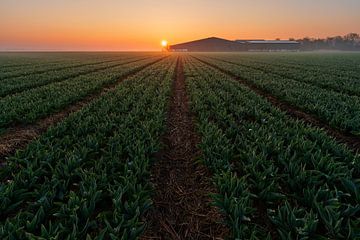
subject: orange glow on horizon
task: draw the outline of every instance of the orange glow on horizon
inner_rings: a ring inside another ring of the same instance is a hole
[[[99,1],[95,0],[81,0],[77,1],[63,0],[46,1],[42,0],[25,1],[15,0],[2,0],[0,4],[0,50],[13,49],[44,50],[79,50],[130,51],[134,50],[143,51],[160,51],[165,45],[159,46],[159,38],[172,37],[166,39],[173,44],[214,36],[231,40],[238,39],[261,39],[317,37],[344,35],[350,32],[360,32],[360,16],[358,12],[360,1],[354,0],[345,0],[341,1],[333,0],[320,1],[306,0],[301,1],[293,0],[226,0],[222,1],[208,0],[180,0],[164,1],[136,0],[129,2],[110,0]]]

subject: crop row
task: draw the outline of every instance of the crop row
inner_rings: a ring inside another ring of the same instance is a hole
[[[269,64],[276,64],[287,65],[290,67],[300,67],[305,68],[311,71],[321,72],[325,74],[341,76],[351,76],[357,79],[359,78],[360,68],[360,64],[359,63],[360,59],[360,55],[356,53],[321,53],[323,54],[315,53],[276,53],[272,54],[266,53],[259,53],[255,54],[242,54],[242,58],[246,61],[262,62]],[[227,55],[231,58],[236,57],[234,58],[240,59],[234,55],[224,54],[217,54],[223,56]]]
[[[357,79],[359,78],[360,68],[360,64],[359,63],[360,59],[360,55],[357,53],[335,53],[331,54],[310,54],[303,58],[297,55],[295,57],[291,56],[287,56],[284,60],[279,62],[288,63],[294,65],[311,69],[315,69],[321,71],[329,73],[351,75]]]
[[[125,76],[140,69],[145,66],[161,59],[160,56],[154,59],[148,59],[119,66],[92,73],[91,75],[83,75],[75,78],[53,83],[26,91],[0,99],[0,129],[3,129],[13,124],[22,123],[31,123],[42,117],[48,116],[50,114],[59,111],[66,106],[84,98],[90,94],[100,90],[105,86],[114,83]]]
[[[82,75],[92,74],[92,73],[110,68],[116,67],[124,64],[136,61],[142,59],[146,58],[126,58],[118,60],[114,60],[102,62],[88,64],[84,64],[73,67],[67,67],[59,68],[58,70],[46,71],[43,73],[37,74],[25,75],[20,77],[8,79],[0,81],[0,97],[30,89],[36,87],[45,85],[49,83],[62,81]]]
[[[7,74],[11,72],[19,71],[22,69],[33,69],[42,67],[45,65],[50,65],[55,66],[56,64],[60,64],[64,63],[65,59],[61,60],[61,59],[56,60],[52,59],[47,59],[49,58],[43,59],[25,58],[20,58],[12,56],[7,60],[4,60],[4,56],[0,56],[0,63],[2,67],[1,69],[1,73],[0,74]]]
[[[79,60],[71,59],[67,60],[65,59],[61,60],[53,61],[49,59],[44,59],[38,62],[34,60],[28,60],[30,65],[22,65],[26,63],[19,60],[19,66],[6,67],[2,67],[0,74],[0,81],[5,79],[9,79],[17,77],[24,76],[32,74],[36,74],[43,73],[47,71],[62,69],[66,69],[68,67],[74,67],[103,61],[107,61],[107,59],[89,59]]]
[[[114,90],[108,93],[54,127],[37,140],[8,160],[8,164],[0,170],[0,178],[4,180],[0,185],[0,239],[135,239],[142,233],[144,226],[141,220],[142,215],[150,206],[149,167],[152,155],[160,148],[159,139],[164,129],[165,117],[175,66],[175,57],[170,57],[153,65],[125,81]]]
[[[192,111],[196,114],[198,122],[197,128],[202,137],[201,148],[205,164],[212,170],[219,193],[214,196],[215,203],[225,214],[234,238],[243,239],[354,239],[360,238],[360,158],[320,130],[309,126],[300,121],[292,119],[246,87],[219,71],[192,58],[187,58],[185,65],[186,83],[190,98]]]
[[[22,76],[34,74],[38,74],[43,73],[49,71],[65,69],[69,67],[73,67],[80,66],[88,64],[93,64],[99,62],[113,61],[119,59],[129,58],[132,57],[128,54],[104,55],[90,55],[85,53],[79,54],[68,54],[61,57],[55,55],[50,53],[48,54],[43,53],[44,56],[39,56],[37,59],[27,55],[24,55],[25,59],[17,59],[15,58],[14,62],[18,62],[19,66],[14,66],[10,67],[2,66],[0,73],[0,80]],[[148,54],[141,54],[137,55],[132,56],[144,56]]]
[[[106,60],[102,59],[95,61],[97,60],[92,59],[88,59],[80,62],[76,61],[75,62],[71,61],[66,61],[58,63],[45,63],[31,70],[22,68],[15,71],[7,72],[1,71],[0,74],[0,82],[7,80],[9,82],[13,79],[17,79],[23,77],[25,78],[31,76],[35,78],[35,77],[40,75],[41,77],[44,73],[48,73],[51,74],[52,72],[55,73],[59,71],[64,70],[71,68],[81,67],[90,65],[94,65],[104,63],[110,63],[119,60],[123,60],[120,58],[113,58],[115,59]],[[34,68],[35,66],[31,67]]]
[[[293,79],[297,81],[304,82],[327,89],[352,95],[356,95],[360,96],[360,77],[358,72],[355,77],[341,72],[336,67],[326,70],[329,73],[324,73],[323,69],[312,69],[306,66],[299,66],[286,63],[281,63],[252,61],[248,61],[246,58],[230,57],[224,56],[226,57],[221,57],[218,59],[223,59],[228,62],[257,70],[265,71],[263,72],[267,73],[274,74],[284,78]]]
[[[329,125],[347,132],[350,132],[356,135],[360,135],[360,98],[356,96],[351,96],[328,90],[309,84],[282,77],[278,75],[264,72],[260,70],[256,70],[252,68],[236,65],[213,59],[202,57],[202,59],[249,82],[279,98],[307,112],[315,115],[319,118],[329,123]]]

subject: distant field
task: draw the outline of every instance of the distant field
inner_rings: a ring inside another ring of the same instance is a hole
[[[181,54],[159,53],[0,53],[0,239],[212,239],[360,239],[360,157],[357,152],[360,148],[360,53],[185,53]]]

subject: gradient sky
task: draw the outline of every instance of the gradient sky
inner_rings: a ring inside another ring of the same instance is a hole
[[[159,50],[161,39],[167,39],[170,44],[213,36],[234,39],[258,38],[271,39],[279,38],[286,39],[290,37],[299,38],[307,36],[312,37],[322,37],[338,35],[343,35],[350,32],[360,32],[360,0],[166,0],[48,0],[0,0],[0,50],[12,49],[25,50]]]

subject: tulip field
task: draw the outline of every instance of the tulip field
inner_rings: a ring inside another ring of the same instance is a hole
[[[0,239],[215,239],[274,239],[291,240],[360,239],[360,122],[360,54],[352,53],[140,53],[0,53]],[[185,169],[196,175],[187,182],[172,172],[181,169],[181,160],[190,158],[192,166]],[[183,139],[181,129],[185,118],[191,136]],[[160,202],[170,198],[173,193],[175,197],[171,204]],[[193,204],[199,196],[210,200]],[[196,226],[185,225],[188,218],[194,220]],[[189,138],[194,139],[194,146],[188,147]],[[178,216],[189,216],[182,223]],[[171,150],[174,146],[189,151]],[[169,171],[171,176],[171,181],[164,177]],[[176,158],[177,165],[168,162]],[[204,183],[212,187],[201,188]]]

